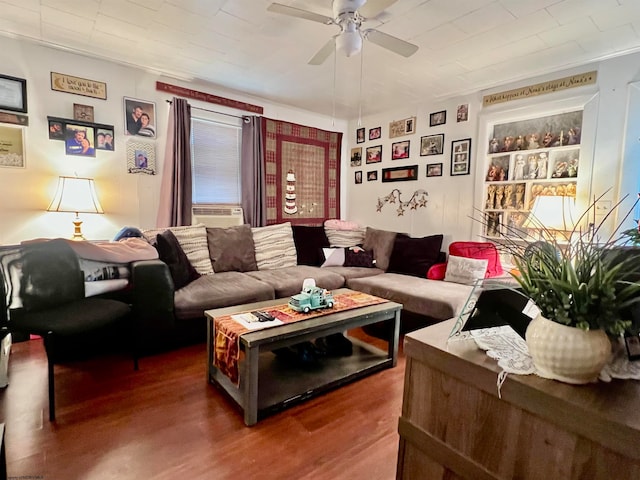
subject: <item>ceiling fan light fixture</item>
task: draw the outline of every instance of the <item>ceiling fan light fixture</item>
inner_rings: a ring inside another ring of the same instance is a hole
[[[362,38],[360,33],[356,28],[352,29],[346,28],[342,33],[337,36],[335,41],[337,50],[344,53],[348,57],[349,57],[361,51],[362,45]]]

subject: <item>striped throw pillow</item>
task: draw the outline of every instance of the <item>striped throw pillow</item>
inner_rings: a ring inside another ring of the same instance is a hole
[[[325,232],[330,243],[330,246],[335,247],[350,247],[358,245],[363,245],[366,231],[366,227],[357,228],[348,230],[331,228],[325,225]]]
[[[262,227],[252,227],[252,232],[255,249],[255,254],[258,270],[269,270],[279,268],[297,266],[297,255],[293,235],[292,227],[290,222]]]
[[[198,273],[202,275],[210,275],[215,273],[210,259],[207,238],[206,226],[203,224],[196,224],[198,225],[169,227],[168,229],[173,232],[189,261]],[[165,231],[168,228],[161,228],[159,229],[150,229],[141,231],[150,244],[156,244],[156,235]]]

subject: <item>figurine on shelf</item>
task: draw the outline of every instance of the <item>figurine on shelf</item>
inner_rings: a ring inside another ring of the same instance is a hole
[[[518,209],[524,209],[524,203],[525,185],[523,184],[518,184],[516,185],[515,202],[515,208]]]
[[[537,161],[537,157],[534,153],[534,155],[529,155],[528,160],[528,173],[527,175],[529,179],[536,179],[537,177],[537,168],[538,163]]]
[[[491,139],[489,146],[489,152],[490,154],[494,153],[498,153],[500,149],[500,145],[498,140],[495,137]]]
[[[495,204],[496,185],[492,185],[494,184],[488,186],[487,192],[486,209],[493,209]]]
[[[543,138],[542,146],[546,148],[550,147],[554,147],[559,145],[558,137],[551,132],[546,132]]]
[[[513,198],[514,188],[512,184],[506,184],[504,190],[504,200],[503,205],[505,209],[510,209],[514,208]]]
[[[537,178],[546,178],[547,176],[547,167],[548,163],[547,160],[547,155],[544,151],[539,154],[539,158],[537,164]]]
[[[579,144],[580,142],[580,129],[576,127],[569,129],[567,133],[567,145],[572,145]]]
[[[535,149],[539,148],[539,135],[536,133],[532,133],[527,136],[527,148],[530,149]]]
[[[513,179],[518,180],[523,180],[525,176],[525,170],[526,162],[523,154],[518,154],[516,155],[515,166],[515,171]]]
[[[496,189],[496,193],[495,208],[498,209],[502,209],[503,207],[504,195],[504,185],[498,185]]]
[[[506,152],[509,151],[513,151],[515,148],[515,140],[513,136],[505,136],[503,144],[502,151]]]
[[[521,135],[520,135],[516,138],[515,143],[515,150],[522,150],[526,149],[525,146],[525,141],[523,136]]]

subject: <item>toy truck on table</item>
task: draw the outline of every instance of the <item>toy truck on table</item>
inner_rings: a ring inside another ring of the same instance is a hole
[[[288,305],[294,310],[301,312],[308,313],[312,310],[326,308],[332,308],[334,304],[334,299],[332,294],[328,290],[314,286],[303,287],[301,293],[292,296]]]

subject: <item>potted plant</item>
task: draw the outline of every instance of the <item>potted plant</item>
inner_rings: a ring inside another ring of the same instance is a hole
[[[585,383],[595,380],[610,356],[611,344],[608,336],[618,337],[634,327],[627,313],[632,305],[640,301],[640,284],[629,280],[629,273],[640,270],[640,254],[619,248],[620,238],[601,241],[598,234],[604,222],[621,203],[617,203],[599,224],[584,233],[579,226],[588,213],[584,213],[565,237],[538,225],[543,240],[532,241],[525,235],[500,243],[511,253],[516,270],[513,275],[524,294],[532,299],[541,313],[529,324],[525,337],[531,356],[540,376],[572,383]]]

